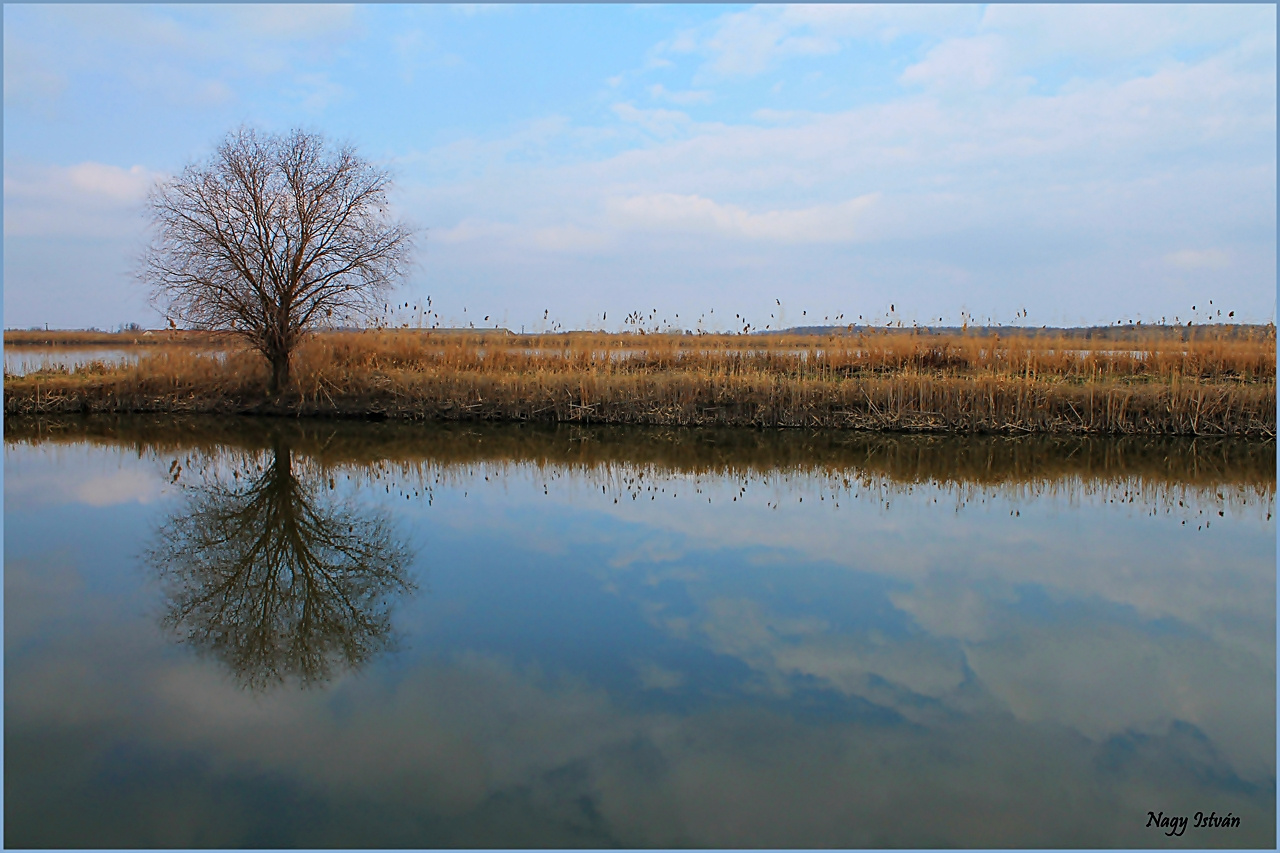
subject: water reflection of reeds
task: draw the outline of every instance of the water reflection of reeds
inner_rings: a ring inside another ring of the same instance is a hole
[[[1047,496],[1169,508],[1190,502],[1217,507],[1257,506],[1270,515],[1276,484],[1276,454],[1274,441],[1137,437],[897,435],[828,430],[777,430],[450,424],[153,416],[118,416],[69,419],[6,419],[6,442],[88,442],[130,447],[140,455],[168,456],[197,454],[213,465],[216,457],[263,451],[285,434],[303,463],[324,470],[342,469],[352,478],[425,493],[437,486],[458,483],[478,475],[502,478],[529,471],[549,482],[568,477],[620,498],[634,499],[661,482],[687,481],[695,491],[708,481],[740,481],[743,488],[770,486],[820,497],[899,495],[924,485],[942,488],[963,503],[992,494],[1015,500]]]

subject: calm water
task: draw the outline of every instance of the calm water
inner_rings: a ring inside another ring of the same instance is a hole
[[[71,372],[97,360],[108,365],[135,363],[143,352],[141,348],[77,347],[28,347],[6,346],[4,350],[4,374],[9,375],[25,375],[36,371],[63,368]]]
[[[144,419],[34,422],[7,419],[5,449],[5,846],[431,847],[504,846],[1002,846],[1275,847],[1275,446],[1260,443],[894,438],[835,433],[500,427]],[[1165,836],[1147,814],[1238,816],[1240,825]]]
[[[108,366],[135,364],[141,359],[178,349],[204,357],[225,360],[227,353],[222,350],[165,347],[161,345],[143,345],[145,346],[122,347],[4,346],[4,371],[6,375],[20,376],[39,371],[52,370],[62,370],[74,372],[96,361]]]

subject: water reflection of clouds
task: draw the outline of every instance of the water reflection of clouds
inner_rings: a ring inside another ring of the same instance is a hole
[[[116,460],[86,447],[75,446],[33,447],[5,445],[4,488],[6,501],[33,508],[39,506],[51,507],[71,503],[78,503],[96,507],[104,507],[130,503],[149,504],[162,498],[167,490],[165,481],[148,469],[122,465]],[[42,464],[44,460],[56,461],[56,467]]]
[[[921,486],[894,499],[890,508],[847,500],[838,511],[825,502],[789,502],[774,510],[768,504],[725,501],[737,488],[731,484],[702,486],[715,500],[705,505],[700,494],[615,506],[609,498],[584,490],[569,498],[539,498],[539,485],[519,478],[505,482],[503,498],[472,481],[469,490],[471,507],[483,502],[491,509],[483,514],[456,500],[460,486],[439,494],[440,509],[475,529],[506,530],[561,554],[568,536],[576,546],[613,546],[606,564],[618,569],[637,563],[675,562],[688,550],[756,549],[753,558],[787,564],[796,560],[821,561],[909,581],[921,587],[919,600],[903,592],[898,603],[924,620],[927,629],[947,633],[959,616],[928,605],[928,589],[940,585],[969,602],[964,630],[981,632],[981,603],[973,599],[973,588],[1007,597],[1017,588],[1031,583],[1070,599],[1097,599],[1134,608],[1145,620],[1171,618],[1258,655],[1275,657],[1270,625],[1274,616],[1274,525],[1261,519],[1238,518],[1207,531],[1189,531],[1175,515],[1151,517],[1108,505],[1078,505],[1068,513],[1052,501],[1024,503],[1010,519],[1010,503],[996,496],[961,513],[948,511],[948,491]],[[1222,550],[1256,558],[1257,562],[1221,561]],[[589,514],[565,529],[562,510]],[[504,507],[520,504],[518,517],[504,514]],[[540,519],[554,515],[556,523],[546,529]],[[614,519],[612,525],[599,524],[599,513]],[[661,560],[643,557],[661,550]]]
[[[1072,599],[1097,599],[1132,607],[1146,619],[1172,618],[1263,655],[1275,647],[1270,635],[1258,636],[1259,630],[1268,630],[1274,615],[1274,525],[1235,519],[1230,530],[1194,533],[1169,518],[1119,517],[1105,507],[1080,507],[1070,517],[1056,517],[1053,507],[1023,506],[1017,519],[1009,519],[1006,505],[997,500],[960,515],[941,510],[926,489],[920,489],[887,511],[856,504],[845,505],[838,513],[794,503],[779,510],[716,503],[697,512],[675,502],[626,515],[605,504],[599,510],[616,518],[621,526],[638,525],[665,539],[680,533],[686,549],[757,548],[784,564],[796,560],[821,561],[931,586],[956,578],[954,585],[971,592],[977,585],[991,593],[1033,584]],[[921,604],[915,606],[934,631],[956,621],[955,615],[941,615]],[[614,562],[630,561],[634,542],[647,540],[645,532],[622,538]],[[967,630],[983,630],[974,620],[983,609],[971,600]],[[1222,550],[1257,560],[1220,560]],[[604,535],[592,530],[587,537],[598,540]]]
[[[29,556],[6,558],[4,562],[4,587],[6,596],[29,605],[21,608],[11,608],[5,614],[4,624],[6,644],[22,642],[37,630],[41,616],[52,610],[58,602],[65,601],[79,594],[84,586],[84,580],[72,554],[66,551],[56,550]]]
[[[1256,780],[1272,772],[1274,693],[1256,686],[1274,683],[1273,575],[1266,558],[1268,525],[1256,524],[1256,560],[1221,561],[1212,538],[1190,534],[1167,518],[1128,518],[1098,506],[1084,519],[1087,538],[1062,529],[1064,518],[1030,504],[1012,521],[998,499],[961,517],[934,504],[928,489],[919,487],[893,510],[853,505],[835,517],[825,509],[701,506],[674,499],[624,515],[602,500],[593,514],[576,498],[581,524],[563,526],[564,505],[532,502],[507,534],[502,512],[484,511],[490,535],[537,535],[542,518],[556,517],[556,537],[589,563],[609,590],[630,598],[658,630],[745,662],[769,689],[784,695],[811,681],[891,709],[908,719],[920,719],[922,697],[958,712],[984,706],[1031,724],[1049,723],[1074,729],[1096,743],[1129,732],[1159,733],[1179,721],[1194,724],[1215,744],[1234,771]],[[870,622],[842,628],[814,617],[792,615],[783,596],[756,572],[745,573],[724,565],[724,556],[787,577],[777,585],[796,587],[795,567],[823,563],[832,571],[882,577],[893,582],[878,593],[917,630],[911,637],[887,637]],[[1237,519],[1232,528],[1236,553],[1251,554]],[[603,526],[597,512],[614,520]]]
[[[965,648],[966,660],[984,686],[1020,721],[1070,726],[1096,742],[1128,732],[1159,733],[1177,721],[1195,725],[1221,753],[1228,766],[1244,779],[1263,781],[1274,773],[1275,737],[1274,670],[1266,662],[1237,653],[1195,635],[1155,634],[1136,626],[1085,618],[1069,624],[1038,625],[1014,619],[1000,639]]]
[[[841,509],[782,490],[733,503],[739,484],[705,477],[627,506],[567,473],[543,495],[543,472],[485,484],[479,467],[434,492],[434,505],[356,483],[353,494],[420,522],[447,591],[450,572],[501,582],[493,560],[522,564],[533,551],[547,602],[573,588],[589,608],[606,596],[631,608],[652,631],[606,651],[633,693],[568,665],[533,635],[542,598],[521,602],[528,610],[490,611],[492,590],[433,603],[448,592],[428,592],[401,625],[419,628],[448,609],[466,627],[508,618],[506,648],[480,650],[420,633],[411,650],[357,677],[339,673],[325,690],[248,694],[214,663],[171,653],[118,600],[91,616],[74,566],[40,577],[45,558],[7,568],[6,594],[23,612],[6,623],[7,661],[6,719],[22,760],[22,733],[62,729],[76,738],[114,727],[118,738],[169,756],[199,755],[212,789],[172,800],[178,819],[205,826],[204,842],[234,847],[255,807],[243,779],[270,777],[299,801],[319,802],[318,816],[291,829],[297,846],[439,844],[643,846],[1150,846],[1136,816],[1153,807],[1189,811],[1224,804],[1250,820],[1233,844],[1274,842],[1274,526],[1245,515],[1195,537],[1173,521],[1086,502],[1068,513],[1052,500],[1020,502],[1015,519],[999,497],[955,513],[944,490],[921,485],[882,503],[841,500]],[[89,778],[108,767],[105,753],[86,749],[65,779]],[[56,796],[67,781],[47,781],[18,797]],[[106,454],[124,471],[160,470]],[[122,790],[92,791],[110,806]]]
[[[364,811],[380,824],[434,829],[427,835],[445,847],[484,843],[483,823],[505,820],[508,839],[565,846],[576,840],[596,846],[873,846],[1036,845],[1105,846],[1149,843],[1133,819],[1151,804],[1194,806],[1204,792],[1181,773],[1159,773],[1168,753],[1186,759],[1185,733],[1175,727],[1148,732],[1145,741],[1093,742],[1059,726],[980,715],[934,719],[925,728],[848,718],[817,722],[779,711],[732,706],[674,714],[630,708],[585,682],[514,667],[499,657],[465,654],[447,659],[423,659],[396,680],[340,679],[327,695],[311,692],[247,695],[194,661],[147,661],[104,689],[117,694],[116,708],[141,692],[151,701],[114,721],[164,753],[207,755],[215,794],[178,802],[181,821],[212,823],[208,809],[234,827],[253,806],[237,795],[236,779],[269,774],[300,800],[318,799],[325,810],[293,836],[301,846],[363,844],[349,812]],[[18,732],[34,725],[33,712],[48,716],[41,724],[84,730],[102,722],[103,708],[30,707],[20,690],[9,710],[10,725]],[[1266,797],[1236,790],[1229,799],[1236,812],[1249,815],[1257,838],[1269,837],[1257,821]],[[93,774],[103,756],[85,754],[79,772]],[[884,815],[918,815],[922,819],[886,824]],[[1199,757],[1205,773],[1220,772],[1211,755]],[[1043,808],[1070,797],[1072,810]],[[103,793],[109,807],[120,790]]]
[[[963,656],[950,649],[940,648],[923,636],[888,639],[878,631],[839,632],[823,620],[782,616],[768,611],[759,601],[716,599],[707,603],[705,619],[698,628],[715,651],[745,660],[782,693],[794,689],[796,675],[817,680],[845,694],[861,696],[877,704],[900,705],[889,693],[905,691],[905,695],[940,698],[958,689],[966,677]],[[895,689],[886,692],[885,684]]]

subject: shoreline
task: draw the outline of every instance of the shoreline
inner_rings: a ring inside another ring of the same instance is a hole
[[[1274,330],[1246,329],[1239,335],[1212,335],[1184,343],[1163,330],[1122,345],[1057,337],[925,335],[912,331],[793,337],[574,334],[513,339],[488,333],[448,335],[402,330],[317,333],[298,344],[286,393],[270,395],[266,360],[244,347],[150,346],[130,365],[98,361],[4,377],[5,414],[171,413],[372,419],[831,429],[924,433],[1238,436],[1271,439],[1276,435],[1276,354]]]
[[[269,399],[257,381],[188,382],[162,377],[124,382],[117,375],[40,374],[5,378],[5,416],[115,413],[202,414],[422,421],[469,421],[774,428],[824,428],[865,431],[926,433],[1231,436],[1274,440],[1276,429],[1275,383],[1186,382],[1122,382],[1072,383],[1034,379],[905,375],[833,380],[795,379],[775,376],[702,378],[676,372],[605,376],[590,373],[540,375],[459,373],[368,376],[352,390],[324,382]]]
[[[698,476],[762,477],[800,473],[846,477],[874,475],[905,485],[925,482],[982,486],[1035,486],[1073,478],[1083,482],[1125,484],[1137,479],[1162,488],[1225,492],[1236,487],[1260,495],[1274,495],[1276,479],[1276,442],[1234,437],[1040,435],[996,436],[898,434],[811,429],[771,430],[707,427],[657,427],[600,425],[382,421],[376,423],[303,418],[232,418],[214,415],[140,415],[16,416],[5,421],[5,442],[29,445],[84,442],[121,447],[137,454],[165,458],[226,448],[250,453],[271,449],[283,442],[325,467],[376,465],[381,461],[463,468],[478,464],[535,464],[601,471],[620,466]]]

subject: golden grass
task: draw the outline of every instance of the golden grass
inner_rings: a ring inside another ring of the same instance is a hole
[[[4,330],[3,337],[5,346],[32,347],[78,347],[89,346],[120,347],[149,346],[161,344],[207,347],[217,347],[226,345],[228,339],[226,334],[183,330],[149,330],[110,332],[91,330]]]
[[[939,375],[975,375],[1091,381],[1119,377],[1164,380],[1184,378],[1257,380],[1276,377],[1276,329],[1270,325],[1236,333],[1228,327],[1184,341],[1177,330],[1152,330],[1144,335],[1129,334],[1115,339],[1087,339],[1066,334],[1042,336],[1013,331],[988,335],[932,334],[892,330],[821,336],[654,335],[618,335],[583,333],[537,336],[435,334],[412,331],[379,331],[325,334],[312,337],[299,354],[299,366],[320,370],[405,369],[446,369],[489,373],[574,372],[625,374],[670,370],[725,376],[759,373],[825,380],[863,375],[913,371]]]
[[[1275,436],[1276,340],[1274,326],[1182,337],[1162,329],[1116,341],[1024,333],[931,335],[899,330],[823,336],[645,335],[568,334],[538,336],[435,334],[413,330],[328,333],[311,337],[295,354],[293,390],[276,400],[265,400],[267,365],[255,353],[234,349],[219,361],[190,348],[162,347],[128,367],[6,378],[6,411],[248,411],[326,415],[375,415],[407,418],[520,420],[707,425],[808,426],[925,431],[1137,433]]]

